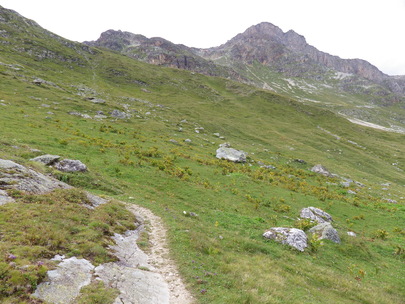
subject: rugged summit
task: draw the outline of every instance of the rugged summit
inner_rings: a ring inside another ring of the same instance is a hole
[[[326,72],[329,68],[344,73],[354,74],[365,78],[372,81],[380,82],[387,76],[372,65],[366,61],[359,59],[352,59],[346,60],[323,52],[308,44],[304,36],[298,34],[292,30],[284,33],[280,28],[270,23],[264,22],[257,25],[252,26],[223,45],[203,51],[203,54],[215,60],[223,56],[229,56],[235,60],[239,60],[251,64],[257,61],[265,65],[271,66],[275,68],[280,72],[285,73],[291,76],[303,76],[310,71],[312,75],[315,68],[319,72]]]

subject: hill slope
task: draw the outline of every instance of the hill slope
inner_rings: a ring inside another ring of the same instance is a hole
[[[150,65],[104,49],[96,49],[55,36],[32,22],[4,8],[0,8],[0,93],[0,132],[1,136],[0,157],[33,166],[29,159],[39,154],[34,149],[84,161],[90,169],[88,173],[64,173],[51,169],[42,169],[75,186],[147,207],[163,218],[169,230],[171,253],[198,303],[324,303],[325,299],[334,303],[401,303],[405,293],[403,284],[404,230],[404,135],[380,131],[355,125],[327,110],[224,78],[210,77],[188,71]],[[302,253],[275,242],[267,241],[261,236],[264,231],[275,226],[302,227],[303,223],[296,220],[301,208],[309,206],[321,208],[331,214],[342,241],[339,245],[328,241],[311,243],[310,248]],[[250,153],[247,163],[235,163],[217,159],[214,152],[223,141],[228,141],[236,148]],[[322,163],[340,177],[324,177],[309,170],[314,164]],[[15,295],[0,291],[4,301]],[[18,249],[17,245],[10,252],[3,248],[1,257]],[[347,231],[356,232],[357,238],[347,236]],[[199,216],[189,216],[191,211]]]

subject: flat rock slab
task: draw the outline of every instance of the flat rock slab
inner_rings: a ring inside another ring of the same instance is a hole
[[[160,274],[121,265],[117,263],[109,263],[98,266],[95,270],[95,275],[99,277],[107,286],[111,286],[119,290],[120,294],[115,300],[114,304],[131,303],[156,304],[169,304],[169,287]]]
[[[53,304],[68,304],[73,303],[75,299],[79,294],[81,288],[91,283],[92,275],[92,271],[94,270],[94,266],[86,259],[78,259],[75,257],[66,259],[61,262],[55,270],[48,271],[48,277],[49,281],[39,284],[33,296]]]
[[[59,181],[51,177],[27,168],[12,161],[8,160],[0,159],[0,189],[14,189],[23,191],[34,194],[42,194],[47,193],[59,188],[68,189],[72,187],[65,183]]]

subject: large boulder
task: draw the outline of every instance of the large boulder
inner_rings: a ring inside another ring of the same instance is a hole
[[[67,189],[72,187],[64,183],[59,181],[51,177],[27,168],[10,160],[0,159],[0,189],[6,190],[9,189],[14,189],[23,191],[34,194],[42,194],[47,193],[59,188]]]
[[[58,161],[61,157],[57,155],[54,155],[47,154],[39,156],[38,156],[32,159],[29,159],[32,161],[39,162],[44,164],[48,166],[52,165],[53,164]]]
[[[274,240],[283,244],[286,244],[295,248],[300,251],[304,251],[307,246],[307,237],[304,231],[296,228],[272,227],[262,235],[268,239]]]
[[[57,162],[54,167],[58,170],[60,171],[67,172],[83,172],[87,171],[87,166],[80,161],[78,160],[64,159],[64,160]]]
[[[223,159],[228,160],[234,162],[246,162],[247,153],[243,151],[227,147],[220,147],[216,152],[216,157],[219,159]]]
[[[318,222],[318,223],[331,222],[333,221],[331,216],[329,214],[318,208],[312,207],[306,207],[308,208],[303,208],[300,213],[300,218],[307,219]]]
[[[332,177],[334,175],[327,170],[329,169],[327,169],[323,166],[320,164],[318,164],[316,165],[312,168],[311,169],[312,172],[318,173],[328,177]]]
[[[336,243],[340,243],[340,238],[336,229],[335,230],[329,222],[325,222],[312,227],[309,231],[309,233],[316,234],[319,238],[320,239],[327,239],[332,241]]]

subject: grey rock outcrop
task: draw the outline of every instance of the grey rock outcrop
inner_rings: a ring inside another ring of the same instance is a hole
[[[48,279],[46,282],[39,284],[33,296],[50,303],[65,304],[71,304],[79,294],[81,288],[89,284],[90,284],[94,267],[87,259],[78,259],[75,257],[63,260],[55,270],[48,271]]]
[[[222,159],[229,160],[229,161],[241,163],[242,162],[246,162],[247,153],[243,151],[234,149],[232,148],[220,146],[220,148],[216,150],[216,156],[218,159]]]
[[[320,239],[327,239],[332,241],[336,243],[340,243],[340,238],[336,229],[335,230],[329,222],[325,222],[312,227],[309,231],[309,233],[316,234],[319,238]]]
[[[42,194],[47,193],[59,188],[67,189],[72,187],[51,177],[27,168],[12,161],[8,160],[0,159],[0,189],[6,190],[7,189],[14,189],[23,191],[34,194]]]
[[[57,155],[53,155],[48,154],[44,155],[38,156],[32,159],[29,159],[32,161],[39,162],[49,166],[53,164],[58,161],[61,157]]]
[[[331,216],[329,214],[318,208],[312,207],[306,207],[308,208],[303,208],[300,212],[300,218],[306,219],[306,218],[319,223],[330,222],[334,221],[333,220]]]
[[[97,207],[108,202],[109,201],[98,196],[92,194],[88,192],[86,192],[86,196],[90,204],[91,205],[87,207],[93,208]]]
[[[57,162],[54,167],[58,170],[64,172],[83,172],[87,171],[87,166],[80,161],[78,160],[64,159],[64,160]]]
[[[15,202],[15,200],[7,194],[7,192],[3,190],[0,190],[0,206],[5,204]]]
[[[274,240],[283,244],[286,244],[295,248],[300,251],[304,251],[307,246],[307,237],[304,231],[294,228],[274,227],[271,228],[263,234],[263,237],[268,238],[266,239]]]
[[[311,168],[312,173],[313,172],[318,173],[328,177],[332,177],[333,176],[332,173],[329,172],[328,169],[327,169],[323,166],[320,164],[315,165],[313,168]]]

